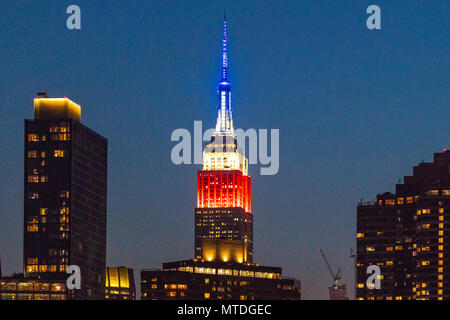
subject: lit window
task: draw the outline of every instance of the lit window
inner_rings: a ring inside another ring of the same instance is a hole
[[[39,141],[39,138],[37,134],[28,134],[28,141],[31,142],[35,142]]]
[[[209,299],[210,297],[210,293],[204,293],[204,297],[205,299]]]
[[[39,176],[35,175],[29,175],[28,178],[28,182],[31,183],[38,183],[39,181]]]
[[[54,150],[54,157],[64,157],[64,150]]]
[[[37,151],[35,150],[31,150],[33,151],[28,151],[28,158],[37,158]]]

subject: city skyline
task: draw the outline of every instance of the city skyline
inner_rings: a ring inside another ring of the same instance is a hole
[[[349,249],[355,245],[356,205],[361,196],[370,201],[381,190],[392,190],[398,178],[410,174],[412,165],[422,160],[429,161],[433,152],[441,151],[449,140],[449,133],[439,130],[445,123],[448,77],[438,64],[449,65],[444,45],[434,33],[437,28],[446,26],[442,21],[445,4],[418,5],[405,8],[381,2],[400,19],[408,16],[418,24],[402,25],[387,17],[380,34],[374,35],[363,29],[363,7],[331,5],[289,4],[298,16],[289,13],[283,5],[258,5],[246,3],[240,12],[235,5],[227,9],[233,32],[232,51],[235,111],[238,115],[240,127],[281,128],[280,173],[273,177],[259,176],[250,165],[250,174],[254,180],[253,207],[255,214],[255,251],[259,262],[283,266],[285,273],[300,278],[304,287],[304,298],[326,298],[330,280],[316,248],[323,247],[332,261],[343,267],[344,280],[351,289],[353,272]],[[6,111],[0,121],[1,143],[5,148],[0,157],[4,170],[0,171],[2,208],[0,246],[4,274],[20,270],[21,223],[22,129],[23,118],[31,118],[32,99],[37,91],[48,91],[51,96],[68,96],[84,107],[87,125],[108,138],[111,143],[108,204],[108,244],[107,265],[125,265],[138,270],[183,257],[190,258],[194,232],[183,229],[185,225],[191,225],[195,194],[192,186],[198,166],[175,166],[170,161],[170,132],[176,128],[191,128],[193,121],[211,119],[215,109],[215,88],[219,49],[216,39],[221,30],[218,21],[224,9],[217,3],[203,7],[177,8],[172,15],[159,4],[147,6],[171,18],[166,22],[148,10],[149,25],[139,24],[123,16],[113,28],[121,41],[135,46],[130,51],[118,41],[94,43],[94,32],[105,34],[110,31],[100,24],[112,16],[95,5],[80,1],[86,12],[86,21],[103,15],[93,30],[86,27],[79,35],[67,34],[68,30],[52,31],[53,23],[38,20],[40,26],[54,37],[45,48],[38,42],[41,31],[24,34],[32,27],[26,19],[15,16],[16,24],[7,18],[3,22],[7,31],[14,27],[22,41],[16,42],[3,34],[6,45],[2,60],[16,63],[1,64],[5,73],[0,91]],[[318,23],[305,16],[305,11],[315,16],[325,12],[329,19]],[[113,1],[116,9],[139,15],[136,5],[126,8]],[[337,18],[346,12],[360,15],[346,22]],[[187,29],[192,37],[187,46],[179,33]],[[432,22],[423,19],[423,11],[439,17]],[[325,35],[335,23],[342,28],[332,32],[334,40]],[[57,60],[52,50],[57,48],[67,48]],[[276,24],[276,16],[288,16],[285,24]],[[354,32],[359,41],[348,40],[348,32]],[[420,131],[424,119],[433,126]],[[128,38],[127,30],[135,30],[133,41]],[[101,56],[93,54],[98,45],[103,49]],[[349,44],[360,48],[349,51],[344,47]],[[9,12],[11,5],[3,4],[3,12]],[[58,5],[48,4],[55,11],[61,11]],[[166,32],[154,32],[156,24]],[[151,35],[156,41],[146,43]],[[433,49],[423,50],[424,43]],[[415,43],[419,34],[422,43]],[[336,47],[334,54],[326,51]]]

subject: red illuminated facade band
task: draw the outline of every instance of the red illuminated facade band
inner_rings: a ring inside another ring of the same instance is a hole
[[[243,175],[242,171],[236,170],[226,171],[228,170],[210,171],[206,171],[200,170],[197,175],[197,208],[224,208],[228,207],[233,208],[242,208],[246,213],[251,213],[251,182],[250,177]]]

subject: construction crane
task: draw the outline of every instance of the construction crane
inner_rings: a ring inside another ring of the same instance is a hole
[[[338,284],[338,282],[341,278],[340,274],[341,270],[341,268],[339,267],[336,273],[334,273],[324,253],[321,248],[318,248],[318,250],[322,256],[331,275],[334,282],[334,285],[337,286]]]

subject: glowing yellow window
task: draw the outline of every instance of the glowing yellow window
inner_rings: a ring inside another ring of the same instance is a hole
[[[443,260],[438,260],[438,265],[443,265]]]
[[[438,257],[441,258],[443,258],[443,254],[441,251],[439,254],[438,252]]]
[[[397,203],[401,205],[402,204],[404,203],[404,198],[398,198],[397,201]]]
[[[443,287],[443,283],[442,282],[438,282],[438,287],[441,288]]]
[[[442,273],[443,272],[443,268],[441,267],[438,268],[438,273]]]
[[[364,233],[357,233],[357,238],[364,238]]]
[[[439,213],[444,213],[444,208],[439,208]]]
[[[54,150],[54,157],[64,157],[64,150]]]
[[[28,158],[37,158],[37,151],[33,150],[35,151],[28,151]]]
[[[393,265],[393,261],[386,261],[386,265],[389,266]]]
[[[438,280],[443,280],[443,275],[438,275]]]
[[[439,230],[438,233],[439,236],[443,236],[444,234],[443,230]]]
[[[444,228],[444,224],[443,223],[439,223],[439,225],[438,225],[440,229]]]
[[[32,142],[36,142],[39,141],[39,138],[37,134],[28,134],[28,141]]]
[[[413,197],[407,197],[407,203],[413,203]]]
[[[439,216],[439,221],[444,221],[444,216]]]
[[[29,224],[27,227],[27,232],[36,232],[40,231],[38,229],[38,225],[36,224]]]
[[[204,293],[204,297],[205,299],[209,299],[210,297],[210,293]]]
[[[443,294],[443,290],[439,289],[441,290],[438,290],[438,295],[442,295]],[[441,296],[440,298],[442,298]]]
[[[426,266],[430,265],[430,261],[426,260],[423,260],[421,263],[422,266]]]
[[[357,287],[360,288],[364,288],[364,284],[362,283],[358,283]]]
[[[39,176],[33,175],[29,175],[28,178],[28,182],[31,183],[38,183],[39,181]]]
[[[48,208],[40,208],[40,215],[47,215],[48,211]]]
[[[393,251],[393,247],[386,247],[386,251]]]
[[[438,238],[438,242],[441,243],[443,243],[443,238]]]

